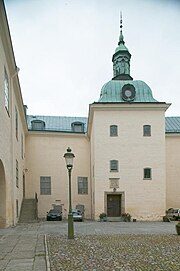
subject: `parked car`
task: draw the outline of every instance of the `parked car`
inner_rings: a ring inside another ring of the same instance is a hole
[[[51,209],[47,214],[47,221],[61,221],[62,219],[62,212],[60,210],[56,209]]]
[[[180,208],[169,208],[166,213],[166,215],[169,219],[178,220],[180,219]]]
[[[72,209],[73,219],[73,221],[77,221],[82,222],[83,220],[83,212],[82,214],[81,210],[77,209]]]

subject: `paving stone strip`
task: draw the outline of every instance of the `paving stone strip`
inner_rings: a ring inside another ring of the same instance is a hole
[[[44,235],[40,234],[41,235],[34,234],[34,235],[26,233],[28,234],[6,234],[0,238],[0,271],[46,271],[45,251],[44,246]]]
[[[83,235],[76,236],[74,240],[68,240],[66,235],[59,235],[47,234],[47,239],[50,261],[51,271],[62,271],[104,271],[108,270],[115,271],[119,270],[124,271],[180,271],[180,236],[176,235],[147,235],[125,234],[121,235],[117,234],[112,235],[91,235],[81,236]]]

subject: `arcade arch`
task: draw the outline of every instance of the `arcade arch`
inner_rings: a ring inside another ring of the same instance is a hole
[[[6,191],[5,178],[5,174],[4,167],[1,159],[0,161],[0,228],[4,228],[6,225]]]

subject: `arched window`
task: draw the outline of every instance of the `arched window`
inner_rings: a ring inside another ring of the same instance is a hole
[[[110,160],[110,171],[118,171],[118,160]]]
[[[144,125],[143,128],[143,136],[151,136],[151,125]]]
[[[150,168],[144,168],[144,179],[152,179],[152,169]]]
[[[71,125],[73,133],[74,132],[84,132],[84,123],[80,122],[73,122]]]
[[[110,135],[111,137],[118,136],[118,126],[116,125],[111,125],[110,128]]]

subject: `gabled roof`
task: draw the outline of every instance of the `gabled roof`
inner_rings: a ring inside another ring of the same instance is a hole
[[[33,131],[32,122],[35,121],[41,121],[45,123],[45,125],[44,129],[41,130],[46,132],[50,131],[51,132],[70,132],[68,133],[74,132],[72,129],[72,124],[75,123],[80,124],[80,123],[84,124],[84,132],[88,131],[87,130],[87,118],[85,117],[75,117],[57,116],[38,116],[28,115],[27,118],[28,129],[29,131]],[[42,129],[38,129],[36,130],[40,130]]]
[[[165,120],[165,132],[168,133],[180,133],[180,117],[166,117]]]

